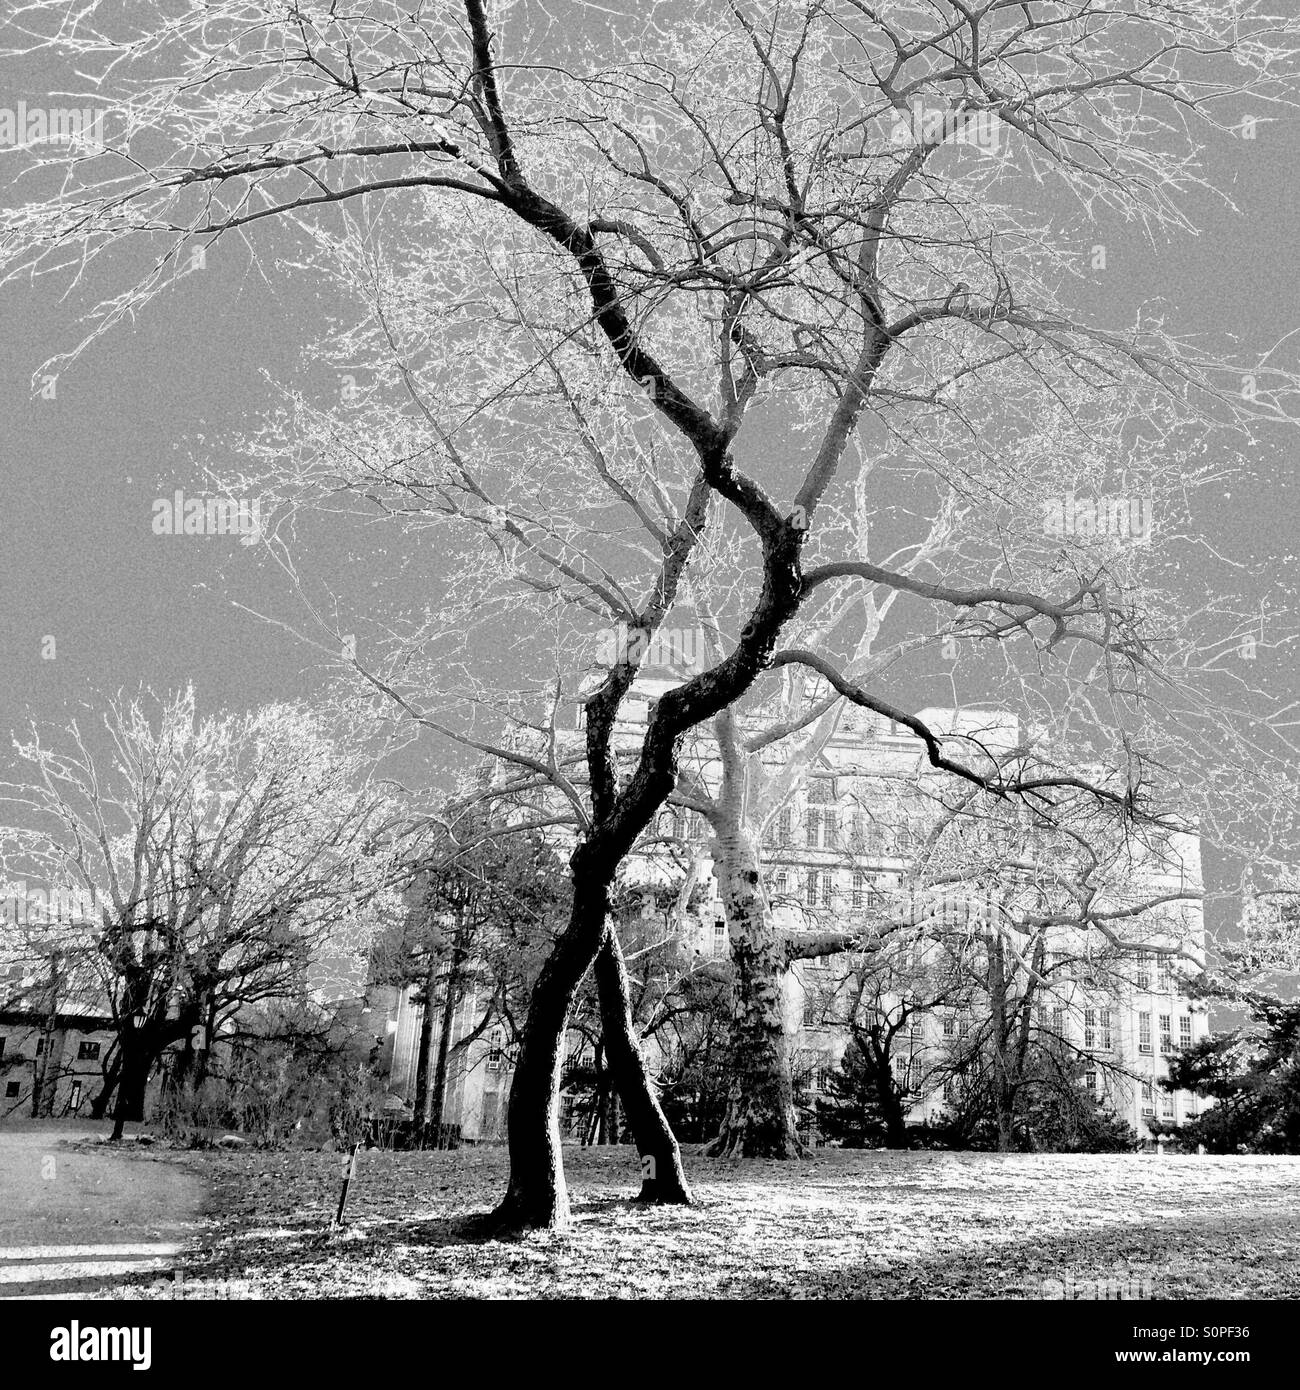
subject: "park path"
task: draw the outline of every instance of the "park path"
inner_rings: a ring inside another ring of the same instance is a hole
[[[166,1273],[198,1231],[206,1187],[203,1181],[175,1165],[101,1147],[93,1151],[69,1148],[67,1141],[102,1138],[102,1130],[37,1124],[0,1128],[0,1298],[101,1298],[127,1277],[146,1272]]]

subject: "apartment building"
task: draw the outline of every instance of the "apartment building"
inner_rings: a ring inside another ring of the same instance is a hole
[[[1151,1124],[1193,1119],[1202,1100],[1159,1087],[1172,1052],[1207,1035],[1207,1009],[1183,988],[1204,962],[1199,845],[1190,835],[1132,834],[1113,844],[1110,862],[1089,863],[1095,844],[1083,856],[1089,919],[1055,921],[1031,933],[1005,930],[1015,920],[1063,918],[1077,885],[1062,870],[1062,854],[1087,836],[1040,823],[1014,806],[1005,823],[969,828],[944,800],[952,779],[936,778],[913,731],[861,708],[847,707],[785,803],[769,808],[762,837],[765,886],[778,923],[794,938],[832,931],[869,938],[875,953],[891,932],[913,973],[925,973],[946,950],[979,950],[998,939],[1037,944],[1042,959],[1020,958],[1005,983],[1014,998],[1030,993],[1034,1034],[1055,1040],[1083,1065],[1085,1086],[1145,1138]],[[627,879],[649,892],[686,881],[674,920],[687,950],[708,957],[728,954],[727,928],[713,872],[708,821],[698,810],[669,804],[627,865]],[[795,962],[784,981],[786,1024],[799,1083],[811,1101],[825,1091],[852,1037],[841,1005],[864,953],[851,950]],[[956,1102],[952,1060],[988,1020],[978,989],[957,987],[911,1015],[895,1042],[895,1072],[910,1097],[912,1120],[937,1119]],[[489,1028],[458,1052],[445,1112],[470,1140],[501,1137],[509,1090],[510,1056],[502,1031]],[[929,727],[999,757],[1020,746],[1021,730],[1004,711],[988,709],[921,711]],[[389,1011],[394,1090],[412,1097],[420,1012],[407,995]],[[677,682],[673,675],[651,675],[637,682],[616,731],[616,749],[636,750],[653,700]],[[702,731],[683,758],[698,785],[717,786],[717,749]],[[475,1031],[477,1005],[469,998],[454,1021],[457,1040]],[[884,989],[875,1006],[887,1014],[909,1002],[907,989]],[[766,768],[779,769],[784,753],[775,745],[763,755]],[[583,1060],[583,1043],[572,1038],[570,1064]],[[573,1098],[565,1095],[562,1122],[572,1117]]]

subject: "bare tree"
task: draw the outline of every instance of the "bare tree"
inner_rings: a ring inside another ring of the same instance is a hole
[[[210,1052],[220,1025],[253,1002],[296,997],[312,965],[360,950],[372,907],[387,884],[386,799],[368,777],[366,744],[351,729],[346,750],[333,740],[325,721],[300,708],[278,705],[247,716],[199,720],[191,690],[155,705],[141,698],[111,700],[103,715],[101,740],[85,734],[75,720],[48,744],[37,729],[14,749],[27,777],[3,788],[20,819],[8,829],[24,867],[44,866],[49,882],[71,881],[93,898],[97,912],[63,926],[65,949],[94,964],[98,985],[111,1010],[116,1036],[114,1136],[142,1114],[146,1085],[164,1050],[199,1033],[198,1052]]]
[[[608,62],[524,3],[505,10],[509,56],[482,0],[430,11],[391,3],[352,16],[323,1],[252,15],[241,0],[216,0],[158,29],[93,0],[71,13],[21,4],[7,32],[16,51],[43,40],[108,100],[106,149],[68,151],[61,191],[9,216],[3,231],[9,274],[99,266],[118,243],[144,235],[159,244],[151,272],[103,301],[92,337],[171,284],[189,249],[280,224],[331,260],[366,306],[362,324],[334,344],[374,370],[356,422],[293,400],[287,437],[269,437],[259,481],[280,505],[267,544],[296,579],[329,644],[421,726],[530,767],[568,797],[582,836],[572,856],[573,914],[533,988],[510,1110],[511,1176],[501,1226],[563,1225],[569,1216],[555,1115],[563,1036],[577,986],[594,964],[613,1070],[643,1158],[643,1197],[688,1199],[680,1158],[638,1053],[609,896],[620,864],[675,787],[682,736],[735,703],[774,662],[802,663],[849,687],[823,653],[776,650],[786,625],[842,586],[895,591],[944,610],[966,632],[1095,665],[1101,685],[1090,728],[1122,732],[1117,797],[1138,804],[1149,767],[1132,717],[1152,668],[1195,658],[1153,651],[1133,595],[1066,547],[1017,546],[1042,520],[988,511],[960,570],[916,577],[841,547],[835,519],[846,451],[865,420],[917,454],[937,413],[962,414],[952,383],[979,377],[1023,423],[1070,384],[1131,409],[1129,431],[1181,442],[1203,424],[1192,398],[1216,390],[1215,371],[1149,320],[1113,333],[1071,317],[1056,290],[1071,268],[1038,188],[1049,181],[1101,216],[1180,231],[1200,135],[1227,132],[1246,104],[1291,100],[1298,25],[1223,1],[1118,14],[1087,1],[911,5],[883,14],[859,0],[660,18],[628,55],[623,24],[611,17]],[[334,604],[314,601],[291,541],[304,507],[341,505],[447,541],[460,566],[438,612],[379,626],[375,658],[347,643]],[[624,645],[583,698],[586,767],[580,787],[555,753],[554,718],[536,716],[536,691],[572,696],[602,629],[653,636],[681,600],[686,573],[707,547],[733,571],[725,657],[658,699],[630,761],[616,758],[616,723],[641,666],[637,644]],[[526,680],[464,667],[487,632],[508,642]],[[523,755],[486,729],[488,714],[532,724],[547,754]],[[1013,157],[991,163],[970,149],[981,123],[1004,129]],[[545,677],[524,651],[541,631],[555,659]],[[1284,408],[1270,377],[1257,410]],[[881,713],[906,712],[859,691]]]

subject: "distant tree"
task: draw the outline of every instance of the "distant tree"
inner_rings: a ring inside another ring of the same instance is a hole
[[[1266,994],[1251,992],[1244,997],[1251,1021],[1237,1029],[1214,1035],[1178,1052],[1171,1060],[1165,1089],[1194,1091],[1215,1101],[1203,1114],[1178,1129],[1179,1136],[1216,1153],[1246,1151],[1276,1154],[1300,1154],[1300,1003],[1282,1001]]]
[[[849,1044],[839,1068],[827,1078],[828,1094],[816,1100],[815,1109],[818,1127],[823,1136],[848,1148],[883,1147],[900,1148],[906,1144],[906,1094],[893,1071],[887,1049],[879,1039],[862,1043],[856,1039]]]
[[[364,932],[362,922],[388,885],[386,796],[371,779],[373,753],[353,728],[341,742],[334,737],[346,714],[281,704],[239,716],[199,719],[192,690],[161,701],[140,697],[109,701],[103,712],[103,736],[93,742],[74,721],[48,741],[42,730],[15,744],[20,779],[0,788],[16,819],[4,832],[21,867],[36,866],[50,884],[70,882],[93,898],[96,912],[50,925],[43,936],[94,973],[116,1033],[105,1089],[114,1093],[114,1137],[120,1137],[125,1122],[142,1118],[146,1086],[165,1051],[182,1043],[182,1066],[198,1085],[220,1029],[249,1006],[301,996],[309,975],[350,959]]]

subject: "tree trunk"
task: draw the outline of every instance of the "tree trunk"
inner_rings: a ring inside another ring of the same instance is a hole
[[[114,1127],[109,1139],[116,1141],[122,1139],[126,1121],[139,1121],[143,1119],[146,1088],[153,1059],[152,1050],[144,1039],[133,1039],[129,1044],[123,1039],[121,1067],[116,1092],[116,1101],[114,1109]]]
[[[103,1083],[100,1090],[89,1104],[89,1114],[92,1119],[99,1120],[104,1118],[108,1111],[109,1103],[115,1093],[121,1066],[121,1055],[119,1047],[103,1075]]]
[[[794,1108],[783,987],[789,960],[761,885],[758,859],[752,840],[733,817],[719,828],[714,849],[715,870],[729,927],[734,975],[734,996],[730,1051],[731,1089],[721,1132],[709,1151],[714,1157],[738,1153],[747,1157],[794,1159],[802,1155]]]
[[[1014,1110],[1015,1090],[1009,1074],[1009,1056],[1010,1038],[1007,1023],[1007,984],[1002,940],[998,938],[989,945],[989,976],[994,1079],[993,1087],[997,1133],[997,1151],[1010,1152],[1014,1150]]]
[[[567,1188],[563,1172],[558,1117],[558,1101],[564,1042],[570,1008],[580,982],[591,967],[602,944],[614,864],[589,864],[592,854],[589,840],[573,854],[574,895],[568,926],[544,962],[532,990],[518,1060],[511,1087],[507,1123],[510,1175],[506,1195],[488,1220],[492,1228],[505,1233],[531,1228],[566,1229],[570,1218]]]
[[[691,1199],[676,1139],[661,1108],[642,1055],[631,1012],[627,974],[618,938],[612,924],[606,921],[601,948],[595,966],[604,1044],[610,1073],[640,1155],[642,1183],[638,1201],[689,1205]]]
[[[450,973],[448,977],[440,1026],[436,1062],[428,1102],[427,1114],[438,1148],[445,1147],[444,1134],[447,1086],[452,1035],[459,991],[459,962],[453,957]]]
[[[40,1053],[35,1075],[30,1113],[33,1119],[51,1115],[61,1058],[54,1056],[54,1043],[57,1031],[57,1012],[59,987],[58,954],[51,954],[48,1005],[42,1027]]]
[[[190,1079],[192,1086],[195,1091],[201,1088],[207,1080],[216,1039],[217,1002],[215,996],[210,996],[204,1011],[202,1029],[202,1045],[196,1048]],[[192,1031],[186,1033],[187,1042],[192,1036]]]
[[[430,1123],[431,1103],[429,1076],[433,1034],[434,992],[436,980],[436,962],[429,965],[423,984],[424,1003],[417,1052],[416,1087],[413,1107],[417,1126],[426,1131]],[[444,1021],[447,1012],[444,1002]]]
[[[902,1100],[895,1086],[887,1083],[880,1090],[879,1097],[882,1115],[885,1122],[885,1147],[889,1149],[905,1149],[908,1143],[906,1115]]]

